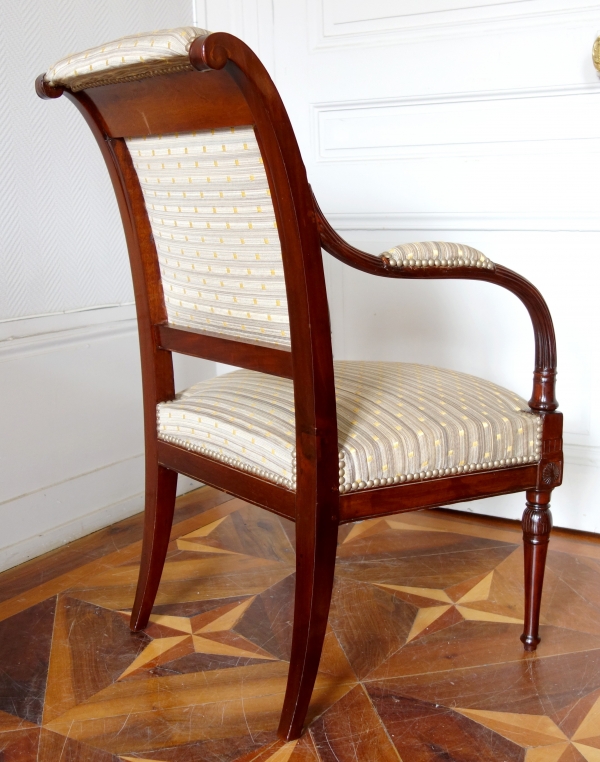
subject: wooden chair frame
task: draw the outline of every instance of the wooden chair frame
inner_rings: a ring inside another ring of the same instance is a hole
[[[525,556],[525,625],[522,640],[527,651],[538,645],[539,612],[546,554],[551,526],[550,493],[562,480],[562,417],[555,398],[556,349],[552,321],[544,299],[530,282],[500,265],[491,270],[466,267],[404,268],[355,249],[339,237],[329,225],[313,197],[289,118],[274,84],[255,54],[239,39],[221,32],[197,38],[190,47],[191,70],[75,91],[48,85],[41,75],[35,85],[40,98],[56,98],[64,93],[82,114],[96,138],[112,180],[124,226],[133,276],[142,363],[146,464],[146,515],[140,576],[131,622],[133,631],[146,627],[163,570],[174,507],[177,476],[179,472],[297,522],[297,582],[290,668],[279,732],[288,741],[301,734],[317,673],[329,611],[334,574],[338,525],[357,520],[525,490],[527,499],[523,520]],[[529,406],[543,417],[541,461],[339,494],[338,439],[331,339],[321,248],[345,263],[364,272],[390,278],[459,278],[488,281],[508,289],[523,302],[532,320],[535,337],[535,363],[533,391]],[[290,318],[291,351],[232,340],[168,324],[155,245],[139,181],[123,138],[253,124],[269,180],[281,244]],[[293,379],[296,423],[297,488],[296,492],[211,458],[157,439],[156,404],[175,398],[172,351]]]

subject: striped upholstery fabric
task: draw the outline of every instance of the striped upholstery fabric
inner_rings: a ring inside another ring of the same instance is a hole
[[[96,86],[131,80],[192,68],[188,53],[190,45],[198,36],[208,35],[208,31],[190,26],[131,35],[119,39],[64,58],[55,63],[45,75],[45,80],[52,85],[63,85],[74,91]]]
[[[253,127],[231,128],[128,139],[127,143],[142,187],[158,252],[169,323],[238,339],[290,347],[290,329],[280,244],[269,186]]]
[[[433,367],[398,362],[335,362],[335,376],[339,435],[341,492],[536,461],[540,454],[541,420],[520,396],[477,377]],[[157,409],[159,437],[219,459],[289,487],[295,488],[295,429],[292,381],[251,371],[240,370],[199,383],[177,396],[176,400],[160,404]]]
[[[494,269],[494,263],[479,251],[466,245],[444,242],[420,242],[399,245],[381,254],[382,258],[388,259],[391,266],[416,267],[452,267],[461,266]]]

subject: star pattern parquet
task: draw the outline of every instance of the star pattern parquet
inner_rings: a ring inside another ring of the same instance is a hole
[[[162,583],[148,629],[133,635],[127,625],[138,569],[140,542],[134,541],[69,567],[56,553],[56,577],[45,568],[43,581],[8,597],[13,571],[0,575],[0,759],[4,762],[316,762],[600,762],[600,543],[559,534],[550,546],[542,614],[542,642],[536,654],[525,654],[518,639],[522,625],[522,556],[519,527],[436,510],[367,521],[341,529],[330,625],[311,707],[309,729],[299,741],[284,745],[275,734],[286,682],[293,615],[294,565],[294,525],[234,498],[205,499],[207,488],[198,492],[198,512],[175,525]]]

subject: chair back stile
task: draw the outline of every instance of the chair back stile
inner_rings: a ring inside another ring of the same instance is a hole
[[[196,40],[190,48],[190,61],[198,68],[224,68],[240,88],[254,116],[257,137],[271,186],[282,245],[290,311],[296,428],[298,483],[296,502],[296,520],[313,519],[326,536],[337,527],[339,512],[338,439],[330,323],[319,236],[310,188],[294,131],[283,103],[268,73],[250,48],[236,38],[226,33],[216,33]],[[312,515],[316,503],[317,515]]]
[[[64,94],[75,106],[82,115],[96,139],[111,178],[123,225],[130,260],[138,326],[142,373],[145,445],[147,456],[156,457],[157,446],[156,435],[156,404],[174,397],[175,389],[172,353],[160,348],[156,343],[154,326],[167,320],[156,253],[142,192],[129,153],[122,137],[110,137],[101,113],[85,90],[75,93],[66,90]]]
[[[306,173],[289,118],[273,83],[255,54],[243,42],[228,34],[218,33],[195,39],[190,49],[190,60],[196,71],[175,72],[136,81],[110,84],[74,92],[63,90],[82,114],[96,138],[112,179],[124,227],[132,271],[141,346],[146,452],[157,452],[156,405],[175,397],[171,349],[293,378],[295,403],[297,496],[304,496],[308,506],[296,505],[296,516],[315,513],[309,504],[322,506],[322,519],[329,527],[337,526],[339,494],[338,447],[331,335],[319,235]],[[277,346],[271,336],[253,343],[241,335],[225,335],[202,330],[202,326],[173,325],[172,312],[166,305],[156,240],[143,188],[128,143],[139,138],[182,131],[215,130],[245,125],[253,127],[269,184],[279,238],[289,316],[289,337]],[[45,95],[52,97],[51,88],[46,86]]]

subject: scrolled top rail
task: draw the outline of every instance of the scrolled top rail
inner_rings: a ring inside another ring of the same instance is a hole
[[[191,45],[189,52],[190,62],[193,67],[199,71],[211,70],[219,70],[224,68],[228,60],[232,57],[227,45],[228,40],[231,36],[225,33],[214,32],[197,37]]]
[[[45,80],[46,74],[44,73],[38,76],[35,81],[35,86],[36,94],[42,99],[55,99],[61,96],[64,91],[64,87],[51,85]]]

